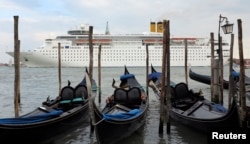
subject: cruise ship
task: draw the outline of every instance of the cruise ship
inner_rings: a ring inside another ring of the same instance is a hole
[[[162,22],[150,22],[149,32],[138,34],[110,34],[107,22],[105,33],[101,34],[92,34],[93,52],[93,66],[98,67],[98,59],[99,47],[101,44],[101,67],[121,67],[125,65],[127,66],[136,67],[146,66],[146,45],[148,45],[149,55],[149,64],[153,64],[155,66],[162,66],[163,38]],[[46,39],[43,45],[38,48],[33,50],[23,51],[20,52],[20,61],[28,67],[58,67],[58,45],[60,42],[61,48],[60,47],[61,57],[61,67],[85,67],[89,66],[90,55],[89,54],[89,25],[82,25],[78,28],[73,30],[68,30],[67,34],[58,36],[53,39]],[[184,66],[185,62],[185,47],[184,40],[187,39],[188,55],[188,63],[192,66],[211,66],[211,45],[208,38],[182,37],[170,37],[170,66]],[[229,44],[223,41],[223,60],[227,63],[229,56]],[[14,52],[7,52],[10,56],[14,57]],[[216,50],[214,55],[217,56]],[[217,44],[214,48],[217,49]]]

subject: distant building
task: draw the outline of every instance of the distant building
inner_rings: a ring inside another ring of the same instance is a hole
[[[250,68],[250,59],[244,59],[244,67],[246,68]],[[237,58],[233,59],[233,62],[238,65],[240,65],[240,59],[235,59]]]

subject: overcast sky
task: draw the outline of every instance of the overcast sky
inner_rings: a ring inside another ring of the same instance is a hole
[[[210,37],[210,33],[213,32],[216,39],[218,35],[219,15],[227,17],[230,23],[234,23],[234,36],[235,38],[234,57],[238,57],[238,27],[237,20],[242,19],[243,39],[244,54],[245,58],[250,58],[250,28],[250,0],[163,0],[0,0],[0,10],[0,63],[7,62],[11,59],[5,52],[8,51],[13,51],[14,41],[14,20],[13,16],[19,16],[19,38],[21,42],[21,50],[31,50],[38,47],[43,44],[45,38],[52,38],[61,34],[66,34],[67,30],[72,29],[82,24],[88,24],[94,26],[94,33],[104,33],[107,21],[108,21],[109,25],[110,34],[125,33],[138,33],[149,32],[150,21],[155,21],[170,20],[170,32],[172,36],[179,37]],[[230,39],[230,35],[224,35],[221,30],[221,36],[225,39]],[[225,21],[221,24],[224,25]]]

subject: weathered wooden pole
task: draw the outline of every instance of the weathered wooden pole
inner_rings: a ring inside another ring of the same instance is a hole
[[[219,67],[220,63],[220,53],[219,55],[220,51],[220,47],[218,45],[218,49],[217,51],[218,55],[218,59],[215,59],[214,52],[215,52],[214,49],[214,33],[210,33],[211,45],[211,101],[215,103],[219,103],[220,101],[219,102],[220,95],[219,97],[220,93],[220,65]],[[219,41],[218,43],[220,43]]]
[[[148,79],[149,69],[148,71],[149,67],[149,53],[148,48],[149,44],[146,44],[146,93],[148,97]]]
[[[220,63],[221,55],[220,53],[222,52],[220,46],[220,34],[217,35],[219,35],[218,38],[218,49],[217,51],[218,57],[216,60],[214,57],[214,36],[212,32],[211,35],[211,57],[212,55],[211,60],[212,63],[211,64],[212,69],[211,67],[211,81],[212,79],[211,84],[211,90],[212,88],[211,93],[212,91],[211,96],[211,101],[215,103],[220,103],[220,93],[221,95],[220,88],[221,81],[220,78]]]
[[[167,129],[167,133],[170,134],[170,112],[169,112],[171,108],[171,103],[170,86],[170,26],[169,21],[164,20],[166,21],[164,21],[165,25],[165,33],[166,37],[165,35],[166,47],[165,45],[166,49],[166,59],[167,75],[167,84],[166,101],[166,115]]]
[[[229,62],[230,60],[229,69],[229,75],[230,73],[229,78],[229,91],[228,104],[228,108],[231,108],[232,102],[232,98],[233,98],[235,93],[235,89],[234,80],[232,75],[233,65],[233,52],[234,38],[234,34],[231,34],[231,38],[230,49],[230,58]]]
[[[213,87],[213,97],[212,102],[217,103],[218,103],[220,102],[219,97],[220,99],[220,84],[219,80],[220,82],[219,75],[219,70],[220,72],[219,63],[219,59],[215,59],[214,62],[213,68],[214,74],[213,72],[214,76],[214,77],[211,78],[214,80]]]
[[[94,97],[92,95],[92,81],[89,76],[89,74],[90,73],[86,72],[86,83],[88,95],[89,103],[89,109],[90,125],[90,134],[91,134],[93,133],[95,128],[95,125],[96,121],[95,123],[94,112],[94,103],[93,105],[94,101]]]
[[[188,86],[188,70],[187,66],[188,56],[188,51],[187,40],[185,37],[184,41],[185,47],[185,78],[187,86]]]
[[[219,57],[219,71],[220,69],[219,74],[219,83],[220,89],[219,93],[220,91],[219,96],[219,103],[223,105],[224,101],[223,99],[224,95],[223,97],[223,92],[224,86],[223,88],[224,77],[223,72],[224,74],[223,69],[224,69],[223,62],[223,58],[222,43],[222,37],[219,37],[219,42],[220,40],[219,45],[220,49],[219,47],[219,54],[220,52]]]
[[[14,101],[15,113],[15,117],[18,117],[19,115],[20,98],[20,41],[18,35],[18,22],[19,16],[14,16],[14,50],[15,48],[14,53],[14,58],[15,72],[14,89]]]
[[[210,33],[211,48],[211,81],[210,86],[211,84],[210,88],[211,92],[211,101],[214,101],[215,97],[214,96],[214,65],[215,67],[214,61],[215,63],[214,54],[214,33]]]
[[[59,87],[59,96],[61,92],[61,43],[58,43],[58,73]]]
[[[99,103],[101,103],[101,49],[102,45],[99,45],[98,52],[98,84],[99,88],[98,92],[99,96]]]
[[[159,128],[159,134],[161,135],[163,134],[163,130],[165,117],[166,116],[164,111],[164,107],[165,93],[166,92],[165,89],[165,83],[166,71],[165,73],[166,69],[166,24],[164,20],[163,27],[164,25],[163,41],[163,50],[162,67],[162,71],[161,88],[160,105],[160,111]]]
[[[89,26],[89,70],[88,77],[89,75],[90,85],[92,89],[92,85],[93,69],[93,42],[92,38],[93,32],[93,26]],[[90,122],[91,123],[90,130],[92,134],[94,131],[94,127],[93,122],[94,124],[94,119],[91,119]],[[92,109],[92,107],[89,108]],[[91,103],[90,101],[89,103]],[[88,91],[89,93],[89,90]]]
[[[89,58],[90,56],[89,63],[89,76],[91,81],[92,81],[93,71],[93,42],[92,38],[93,32],[93,26],[89,26]]]
[[[167,133],[170,133],[170,120],[169,116],[170,100],[170,52],[169,48],[170,42],[170,38],[169,25],[169,21],[165,20],[163,22],[164,29],[163,38],[163,50],[162,69],[162,78],[161,83],[162,83],[161,87],[162,91],[161,90],[160,109],[160,115],[159,130],[159,134],[162,135],[163,133],[163,129],[164,121],[166,118],[167,126]],[[167,82],[167,86],[165,86],[166,84]],[[167,72],[166,70],[167,68]],[[167,81],[166,79],[167,77]]]
[[[242,23],[241,19],[239,19],[237,20],[238,26],[238,43],[239,51],[240,67],[240,104],[241,108],[240,109],[240,113],[241,127],[245,127],[246,123],[245,121],[246,113],[246,104],[245,87],[245,80],[244,78],[245,74],[244,61],[243,50],[242,33]]]

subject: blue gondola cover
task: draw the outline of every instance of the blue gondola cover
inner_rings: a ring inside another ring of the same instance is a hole
[[[0,124],[27,124],[39,122],[53,118],[58,116],[64,112],[61,110],[57,110],[47,113],[34,116],[27,117],[11,118],[6,118],[0,119]]]
[[[121,82],[123,80],[129,79],[127,78],[134,78],[135,77],[134,74],[124,74],[126,75],[121,75],[120,78]]]
[[[228,111],[228,109],[227,109],[220,104],[214,104],[213,106],[212,104],[212,109],[215,111],[225,113],[229,112]]]
[[[154,73],[149,74],[148,78],[151,80],[152,79],[156,79],[160,77],[161,77],[162,73],[158,72],[154,72]]]
[[[139,109],[134,109],[132,110],[128,111],[130,112],[123,113],[109,114],[103,114],[103,118],[106,120],[119,119],[129,119],[133,118],[137,116],[141,113],[141,110]]]

